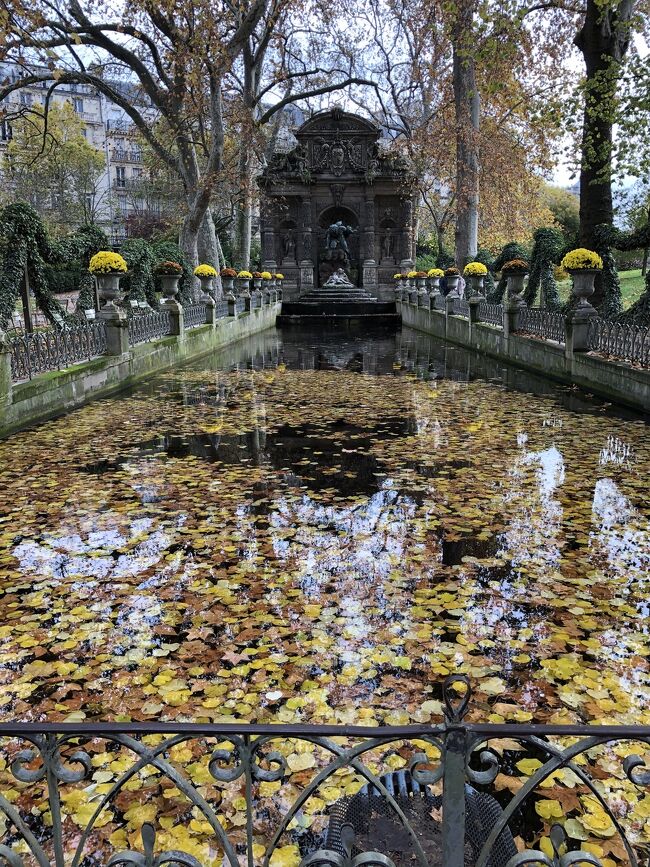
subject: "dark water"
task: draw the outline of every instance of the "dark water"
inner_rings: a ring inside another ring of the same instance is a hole
[[[437,718],[442,679],[451,672],[466,672],[475,687],[475,715],[495,719],[650,721],[648,680],[649,444],[645,420],[591,397],[411,332],[290,331],[269,333],[155,378],[126,394],[102,401],[0,442],[0,705],[4,718],[167,719],[406,723]]]

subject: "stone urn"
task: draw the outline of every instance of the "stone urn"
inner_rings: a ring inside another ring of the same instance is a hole
[[[210,277],[203,276],[199,278],[201,289],[201,293],[203,298],[208,297],[212,297],[212,284],[214,278]]]
[[[512,273],[506,275],[507,297],[510,304],[516,307],[525,306],[525,302],[523,299],[523,294],[525,286],[526,273]]]
[[[467,280],[470,292],[470,297],[479,295],[482,296],[484,287],[484,276],[478,275],[471,276],[467,276]]]
[[[178,284],[182,275],[178,274],[171,275],[167,274],[159,275],[162,291],[164,298],[164,303],[170,302],[174,301],[176,295],[178,294],[179,288]]]
[[[243,297],[250,297],[250,292],[249,287],[250,283],[249,278],[244,278],[238,277],[237,279],[236,277],[238,294]]]
[[[426,288],[426,278],[420,277],[415,278],[415,283],[419,291],[421,291]]]
[[[436,296],[440,294],[440,277],[428,277],[430,293],[432,296]]]
[[[594,284],[596,275],[601,272],[599,269],[570,269],[569,272],[572,278],[573,284],[572,295],[578,299],[577,307],[588,308],[593,307],[587,299],[592,296],[595,290]]]
[[[455,298],[460,297],[458,289],[460,279],[460,275],[446,275],[447,289],[448,287],[447,297],[451,297]]]
[[[262,278],[258,278],[254,277],[253,280],[253,284],[254,290],[260,291],[259,290],[261,289],[262,285]]]
[[[232,293],[234,289],[234,277],[222,276],[222,281],[223,289],[225,294]]]
[[[103,302],[102,309],[110,311],[117,310],[115,303],[120,297],[121,293],[120,284],[121,277],[125,276],[124,272],[114,272],[112,273],[99,273],[94,275],[97,282],[98,294],[101,301]]]

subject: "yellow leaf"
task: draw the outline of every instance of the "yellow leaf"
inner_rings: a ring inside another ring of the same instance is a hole
[[[271,856],[270,863],[271,867],[297,867],[301,859],[300,852],[297,844],[290,844],[276,849]]]

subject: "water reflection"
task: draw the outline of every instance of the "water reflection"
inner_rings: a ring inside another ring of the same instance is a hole
[[[354,721],[364,706],[378,723],[424,721],[423,703],[438,693],[444,675],[463,670],[475,680],[480,712],[517,720],[516,712],[543,721],[564,713],[580,719],[638,720],[648,710],[647,576],[650,569],[646,483],[650,452],[644,420],[581,394],[411,332],[292,331],[262,335],[159,377],[125,395],[95,404],[0,443],[1,540],[0,708],[5,716],[62,718],[76,710],[97,717]]]

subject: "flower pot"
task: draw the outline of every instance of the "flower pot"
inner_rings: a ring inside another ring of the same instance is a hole
[[[165,302],[173,301],[178,292],[178,286],[181,275],[159,275]]]
[[[261,290],[262,280],[261,278],[253,278],[253,286],[255,290]]]
[[[526,274],[523,273],[506,274],[507,288],[507,297],[509,302],[516,306],[520,306],[525,305],[522,295],[524,291]]]
[[[205,297],[205,296],[212,297],[212,284],[213,278],[204,276],[199,278],[201,289],[202,296]]]
[[[222,277],[222,282],[224,293],[232,293],[234,288],[234,278],[230,277]]]
[[[430,293],[433,297],[440,294],[440,277],[431,277],[428,278],[430,290]]]
[[[426,278],[416,278],[416,285],[419,291],[426,288]]]
[[[111,309],[115,309],[115,302],[120,296],[120,281],[123,273],[103,273],[94,275],[97,283],[99,297],[104,303],[101,307]]]
[[[242,296],[250,295],[249,290],[249,278],[241,278],[237,277],[237,286],[238,294]]]
[[[480,275],[470,275],[467,279],[470,291],[470,297],[478,295],[483,295],[484,281],[484,277]]]
[[[446,277],[448,291],[447,293],[447,297],[460,297],[458,291],[460,275],[452,275]]]
[[[578,307],[590,307],[592,306],[587,299],[594,293],[594,282],[599,270],[595,269],[571,269],[569,272],[572,278],[573,284],[572,294],[578,299]]]

